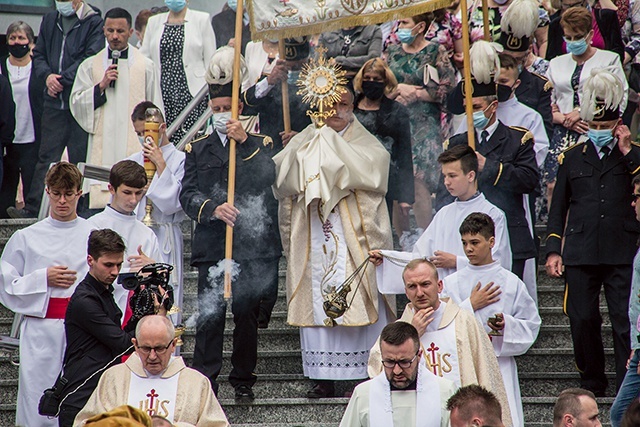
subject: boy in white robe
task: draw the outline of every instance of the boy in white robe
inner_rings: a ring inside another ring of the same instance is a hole
[[[463,246],[469,260],[470,265],[444,279],[444,291],[461,307],[474,313],[479,322],[484,325],[486,331],[497,335],[490,335],[493,348],[496,354],[507,394],[511,411],[515,425],[524,425],[523,411],[516,363],[514,356],[524,354],[534,342],[538,334],[541,322],[535,302],[530,296],[524,283],[514,274],[492,259],[491,250],[495,243],[493,222],[487,214],[473,213],[464,220],[460,228]]]
[[[127,250],[122,270],[136,272],[145,265],[156,262],[162,258],[157,238],[153,231],[136,218],[135,210],[144,194],[147,183],[146,174],[142,166],[131,160],[124,160],[115,164],[111,169],[108,188],[112,196],[111,202],[104,211],[91,217],[88,221],[97,229],[109,228],[118,233],[124,240]],[[114,298],[123,314],[124,321],[130,311],[127,304],[129,292],[119,285],[114,287]]]
[[[87,156],[87,164],[109,167],[139,150],[136,134],[128,125],[129,113],[138,103],[148,100],[163,108],[158,76],[153,62],[141,54],[138,49],[128,44],[129,38],[133,33],[132,18],[128,11],[121,8],[113,8],[105,13],[104,32],[108,47],[83,61],[78,68],[70,98],[70,110],[78,124],[89,134]],[[90,194],[90,207],[94,209],[104,208],[110,197],[105,184],[88,179],[84,184],[84,191]]]
[[[77,285],[87,273],[86,255],[88,237],[93,227],[89,222],[77,216],[76,209],[81,192],[82,175],[77,167],[70,163],[60,162],[50,169],[45,179],[46,191],[51,207],[50,216],[13,234],[6,245],[0,259],[0,302],[9,309],[25,316],[20,327],[20,358],[16,421],[16,425],[27,426],[58,427],[58,420],[38,415],[38,403],[43,391],[53,385],[61,369],[66,344],[64,322],[67,304]]]
[[[405,292],[402,276],[403,267],[411,260],[417,258],[426,258],[438,268],[438,277],[443,278],[468,265],[468,261],[460,244],[458,230],[460,224],[471,212],[484,212],[492,217],[496,226],[497,234],[493,255],[505,269],[511,269],[512,256],[505,215],[501,210],[487,200],[483,194],[478,191],[477,177],[478,171],[478,161],[474,150],[464,144],[445,151],[437,159],[441,165],[446,187],[450,194],[456,198],[454,202],[444,207],[436,213],[431,223],[415,244],[412,253],[386,250],[371,251],[372,262],[377,266],[377,282],[381,292],[400,294]],[[386,256],[388,262],[383,262]]]
[[[430,372],[421,361],[423,351],[420,347],[420,339],[416,328],[405,322],[395,322],[385,326],[381,334],[381,352],[384,372],[370,380],[360,384],[355,388],[339,427],[445,427],[449,425],[449,413],[446,408],[446,403],[457,388],[453,382],[437,376]]]
[[[159,108],[154,104],[148,101],[144,101],[135,107],[131,116],[133,126],[142,146],[142,150],[128,157],[142,166],[147,158],[156,165],[156,172],[136,210],[137,219],[141,221],[145,215],[145,209],[148,199],[152,204],[151,216],[153,223],[150,227],[157,236],[161,257],[158,261],[168,263],[174,267],[170,283],[174,288],[174,305],[182,309],[183,257],[183,236],[180,224],[186,217],[179,200],[184,172],[185,153],[176,149],[166,135],[166,123],[163,117],[159,129],[159,137],[158,146],[144,142],[145,111],[150,108]],[[176,324],[180,322],[180,312],[175,315]]]

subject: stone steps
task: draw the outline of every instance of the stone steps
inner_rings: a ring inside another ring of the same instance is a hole
[[[348,401],[345,397],[310,401],[304,397],[312,382],[303,376],[298,328],[286,324],[287,306],[284,286],[286,265],[283,258],[280,267],[279,293],[269,329],[259,331],[259,350],[256,371],[258,378],[254,389],[257,399],[250,405],[236,403],[233,398],[234,392],[226,378],[231,369],[230,356],[233,322],[231,312],[227,309],[222,372],[220,379],[220,401],[233,427],[292,427],[297,426],[322,427],[337,427]],[[526,427],[551,426],[554,399],[562,389],[579,386],[579,377],[574,364],[568,319],[562,312],[564,289],[563,280],[548,278],[541,267],[538,286],[540,312],[543,322],[538,339],[527,354],[517,357],[526,423]],[[7,355],[0,354],[0,426],[9,426],[14,424],[18,369],[10,363]],[[189,266],[191,222],[186,221],[181,225],[185,236],[185,269],[183,293],[183,322],[197,310],[197,272]],[[608,394],[613,396],[614,370],[611,332],[603,296],[600,303],[604,321],[603,334],[606,350],[606,367],[610,384]],[[32,220],[0,220],[0,249],[14,231],[32,223]],[[183,336],[182,354],[188,366],[192,362],[195,333],[194,328],[188,328]],[[0,305],[0,334],[9,333],[14,314]],[[608,412],[613,398],[598,399],[604,425],[608,424]],[[337,395],[341,396],[355,385],[356,380],[337,383]],[[399,315],[405,303],[399,302]],[[537,227],[539,235],[545,227]]]

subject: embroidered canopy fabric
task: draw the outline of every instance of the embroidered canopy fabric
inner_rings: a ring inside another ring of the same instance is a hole
[[[250,21],[252,39],[295,37],[329,31],[350,26],[368,25],[386,22],[404,17],[409,17],[437,9],[449,6],[453,0],[246,0]]]

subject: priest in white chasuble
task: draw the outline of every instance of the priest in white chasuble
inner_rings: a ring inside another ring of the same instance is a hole
[[[306,395],[311,398],[331,397],[334,393],[334,380],[362,379],[367,377],[366,369],[369,351],[383,327],[394,317],[395,297],[385,298],[378,293],[374,268],[366,268],[369,249],[392,247],[391,227],[385,202],[390,156],[382,144],[361,125],[353,115],[353,93],[345,88],[324,127],[317,128],[311,125],[295,136],[273,160],[276,164],[276,180],[274,192],[279,202],[279,219],[282,242],[287,262],[286,282],[289,324],[301,327],[301,340],[304,374],[314,380],[314,388]],[[330,318],[324,308],[339,300],[341,296],[348,307],[344,313]]]
[[[415,259],[408,263],[403,274],[406,294],[410,301],[399,321],[411,323],[419,332],[422,351],[424,352],[424,365],[436,375],[450,380],[459,386],[478,384],[493,391],[501,403],[505,427],[513,426],[507,395],[496,356],[488,336],[471,312],[462,309],[449,298],[440,298],[444,283],[438,279],[436,267],[430,262],[424,259]],[[368,370],[370,378],[378,375],[383,369],[379,340],[371,350]]]
[[[524,281],[492,259],[492,248],[495,242],[493,221],[488,215],[480,213],[472,213],[464,220],[460,227],[462,243],[470,265],[443,279],[444,293],[463,308],[473,313],[490,337],[498,362],[505,385],[511,411],[515,425],[524,425],[523,409],[516,362],[514,356],[525,354],[537,338],[541,323],[536,304],[529,294]]]
[[[82,426],[85,420],[123,405],[128,405],[138,409],[151,416],[157,415],[163,417],[178,427],[196,426],[225,427],[230,426],[218,401],[212,391],[208,378],[187,366],[180,356],[173,356],[176,342],[175,330],[170,320],[164,316],[153,315],[142,317],[136,328],[136,338],[132,339],[136,352],[123,364],[119,364],[108,369],[102,374],[97,387],[82,410],[78,413],[73,426]]]
[[[134,47],[128,44],[129,37],[133,34],[131,15],[125,9],[114,8],[105,13],[104,33],[108,44],[106,48],[82,62],[79,67],[70,97],[70,109],[76,121],[89,135],[86,163],[108,167],[139,151],[141,147],[137,136],[130,124],[130,115],[136,105],[146,100],[151,101],[163,109],[158,77],[152,61],[144,56]],[[85,180],[84,193],[90,192],[90,208],[104,208],[110,197],[106,185],[95,181]]]
[[[370,380],[360,384],[355,388],[339,427],[449,427],[449,412],[447,408],[447,401],[454,393],[457,387],[453,382],[435,375],[422,363],[423,351],[420,347],[420,339],[416,328],[405,322],[393,322],[383,329],[381,335],[381,349],[384,372]]]

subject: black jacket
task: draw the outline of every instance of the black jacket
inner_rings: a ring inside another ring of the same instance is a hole
[[[559,156],[560,164],[549,214],[547,228],[548,234],[546,244],[547,256],[552,253],[562,254],[564,265],[595,265],[599,264],[620,265],[630,265],[636,253],[638,236],[640,228],[631,205],[633,189],[631,183],[633,178],[640,170],[640,146],[632,144],[631,152],[624,157],[616,145],[606,159],[603,165],[593,144],[588,141],[573,146]],[[564,236],[564,248],[561,244]]]
[[[135,323],[129,322],[126,326],[124,331],[121,327],[121,318],[122,314],[113,297],[113,286],[106,287],[92,276],[88,274],[77,287],[69,302],[65,319],[65,330],[67,343],[65,352],[63,372],[64,376],[69,381],[62,391],[62,396],[75,389],[95,372],[105,367],[120,363],[120,358],[110,364],[115,357],[126,350],[132,345],[131,340],[134,336]],[[101,374],[98,374],[65,400],[63,406],[80,410],[86,403],[98,383]]]
[[[99,10],[85,2],[83,8],[82,16],[66,36],[63,33],[60,14],[56,11],[52,11],[44,16],[41,24],[38,38],[34,51],[33,66],[38,78],[44,81],[51,74],[59,74],[63,77],[59,80],[64,88],[62,92],[55,98],[50,97],[45,89],[44,98],[45,106],[61,110],[69,109],[69,98],[78,67],[83,60],[98,53],[106,44],[103,32],[103,21]]]
[[[15,132],[16,121],[15,114],[15,105],[11,88],[8,78],[4,75],[0,75],[0,149],[13,143]],[[2,162],[0,159],[0,173],[2,170]],[[1,173],[0,175],[0,182],[1,180]]]
[[[224,10],[212,17],[212,25],[216,39],[216,46],[221,47],[227,45],[230,39],[235,37],[235,28],[236,12],[229,8],[225,2]],[[242,32],[242,40],[241,51],[244,56],[246,46],[249,41],[251,41],[251,35],[249,27],[243,23]]]
[[[533,138],[530,133],[526,132],[519,128],[507,127],[500,122],[486,144],[478,144],[479,138],[476,134],[476,150],[487,158],[483,170],[478,177],[479,190],[486,196],[487,200],[502,210],[506,217],[513,259],[518,260],[527,259],[537,256],[537,251],[525,215],[523,204],[523,195],[531,193],[537,188],[539,177],[538,169],[533,148]],[[438,209],[443,206],[453,201],[441,178],[438,189],[436,204]],[[462,144],[468,144],[467,132],[454,136],[445,142],[445,149]]]
[[[553,134],[553,129],[551,105],[551,98],[552,86],[546,78],[537,74],[532,73],[525,69],[518,75],[521,82],[514,92],[519,102],[536,111],[541,115],[547,135],[550,141]],[[451,93],[447,96],[447,109],[454,114],[465,114],[464,103],[464,98],[462,94],[461,84],[458,84]],[[499,101],[503,101],[502,94],[504,93],[505,98],[510,95],[509,87],[500,85],[499,88]]]
[[[343,49],[345,46],[345,36],[342,30],[338,30],[322,33],[318,43],[327,49],[325,56],[327,58],[334,58],[336,62],[346,71],[354,75],[369,59],[380,57],[382,52],[382,31],[378,25],[363,26],[355,27],[353,33],[350,37],[350,42],[347,46],[347,53],[343,55]]]
[[[268,149],[264,144],[264,137],[249,135],[247,140],[242,144],[236,144],[236,182],[235,205],[240,211],[234,227],[233,250],[233,259],[237,261],[258,258],[280,257],[282,251],[277,224],[277,203],[270,188],[275,180],[275,166]],[[225,257],[225,243],[226,225],[223,221],[212,218],[215,208],[227,201],[229,145],[223,146],[215,130],[207,139],[195,142],[187,149],[180,201],[184,211],[189,217],[197,222],[192,243],[192,255],[191,264],[195,266],[201,263],[216,263]]]
[[[38,145],[41,137],[41,121],[43,110],[43,96],[46,89],[44,80],[38,78],[32,67],[32,69],[29,84],[29,100],[33,119],[36,145],[37,143]],[[9,75],[7,67],[8,56],[0,58],[0,73],[6,76]]]
[[[605,49],[619,54],[622,62],[624,59],[624,45],[622,41],[621,32],[616,12],[612,10],[604,9],[594,9],[595,12],[596,22],[601,33],[605,44]],[[546,59],[550,60],[557,56],[565,54],[562,50],[563,38],[564,33],[560,21],[561,17],[558,15],[550,21],[548,33],[548,42],[547,46]]]
[[[282,139],[279,132],[284,131],[284,123],[282,109],[282,95],[281,84],[277,83],[263,98],[255,98],[255,85],[250,88],[242,94],[242,98],[244,105],[243,114],[254,115],[259,115],[260,119],[260,132],[272,138],[274,145],[273,156],[283,149]],[[309,108],[308,104],[302,102],[302,96],[297,94],[299,88],[295,85],[289,84],[288,89],[290,112],[290,118],[291,128],[293,131],[300,132],[306,128],[311,122],[310,117],[305,113]]]
[[[414,204],[414,187],[410,122],[408,110],[400,103],[383,96],[380,108],[375,116],[375,123],[365,118],[371,116],[355,107],[354,114],[367,130],[379,139],[392,156],[389,170],[389,181],[387,195],[387,199]],[[354,103],[357,105],[362,96],[361,94]]]

